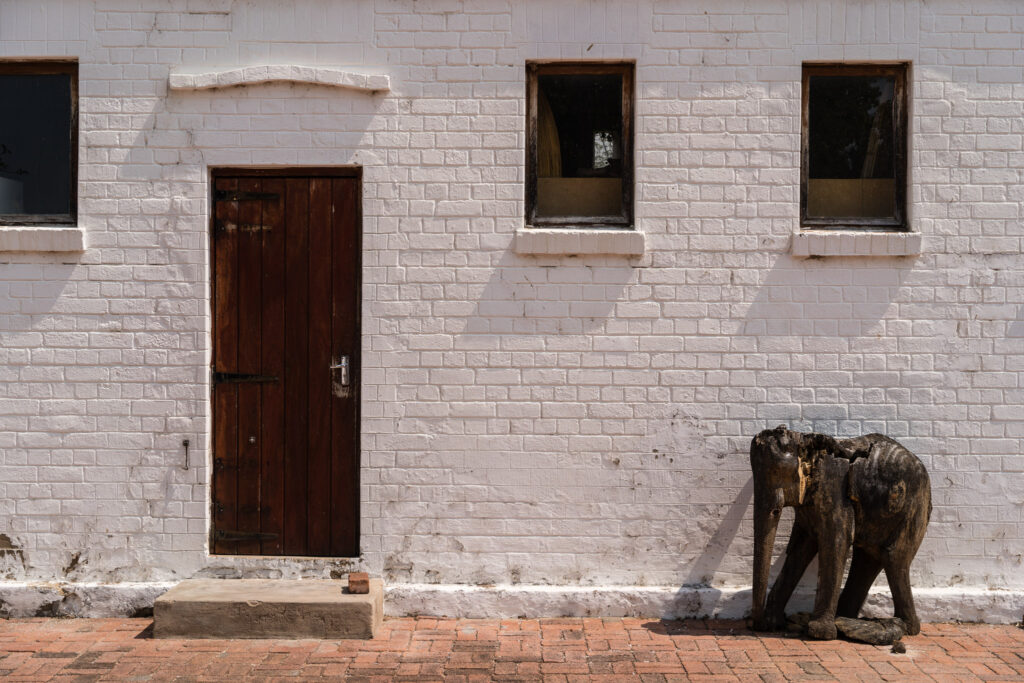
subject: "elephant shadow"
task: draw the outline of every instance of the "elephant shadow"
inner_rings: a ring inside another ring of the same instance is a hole
[[[691,563],[686,577],[675,594],[671,609],[664,615],[667,620],[701,617],[713,617],[729,619],[742,619],[750,614],[752,592],[750,588],[738,590],[724,590],[716,586],[713,581],[727,555],[734,552],[736,538],[744,521],[750,518],[754,491],[754,479],[748,479],[737,495],[714,532],[707,540],[700,556]],[[804,579],[796,589],[791,604],[800,609],[809,609],[813,598],[813,580],[817,563],[815,559],[808,568]],[[771,571],[773,577],[778,575],[784,560],[783,555],[780,551]],[[784,530],[788,521],[784,519],[781,524]],[[748,548],[746,553],[749,557],[752,550]]]

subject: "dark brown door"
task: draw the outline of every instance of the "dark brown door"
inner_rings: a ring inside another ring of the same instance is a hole
[[[359,480],[358,416],[359,390],[360,180],[355,169],[321,171],[218,171],[214,172],[213,251],[213,520],[211,546],[213,553],[306,556],[355,556],[359,554]]]

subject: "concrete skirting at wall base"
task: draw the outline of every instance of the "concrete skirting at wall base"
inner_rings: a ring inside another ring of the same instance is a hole
[[[115,584],[48,582],[0,582],[0,618],[15,618],[41,616],[58,617],[116,617],[149,616],[156,598],[174,586],[178,582],[121,583]]]
[[[430,584],[403,584],[385,587],[384,611],[387,616],[417,615],[474,618],[554,617],[566,616],[641,617],[676,619],[711,617],[739,619],[749,614],[750,592],[747,588],[591,586],[540,586],[502,585],[490,587]],[[174,586],[177,582],[105,584],[0,582],[0,618],[43,616],[92,617],[147,616],[156,598]],[[957,621],[1005,624],[1024,620],[1024,592],[958,587],[954,588],[919,588],[914,591],[917,610],[923,622]],[[874,591],[867,600],[865,613],[870,616],[890,616],[891,602],[887,589]],[[790,611],[809,610],[813,596],[806,592],[795,596]]]

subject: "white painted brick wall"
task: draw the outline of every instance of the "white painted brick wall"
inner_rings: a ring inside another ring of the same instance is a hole
[[[1024,257],[1024,4],[1013,0],[832,2],[463,0],[270,1],[192,0],[11,0],[0,4],[0,57],[78,57],[80,64],[79,220],[89,246],[83,253],[0,253],[0,529],[18,549],[0,552],[0,575],[10,580],[161,581],[205,574],[323,574],[344,564],[207,556],[209,421],[208,167],[221,165],[358,164],[364,167],[362,567],[395,583],[748,585],[751,563],[749,438],[777,422],[846,436],[881,430],[918,452],[932,475],[935,511],[913,571],[916,585],[1024,589]],[[800,74],[803,60],[906,60],[911,62],[910,225],[924,237],[920,257],[797,259],[788,254],[798,223]],[[636,60],[636,224],[647,240],[643,257],[517,255],[513,238],[523,222],[525,60],[541,58]],[[168,91],[170,72],[287,63],[342,67],[392,78],[387,95],[281,83],[196,92]],[[181,470],[183,437],[193,440],[192,470]]]

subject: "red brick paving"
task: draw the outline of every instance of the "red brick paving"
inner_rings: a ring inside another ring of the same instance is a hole
[[[268,680],[332,679],[350,681],[539,681],[565,683],[584,681],[667,683],[678,681],[932,681],[1024,681],[1024,630],[1011,626],[925,624],[921,635],[905,639],[907,654],[892,654],[888,648],[837,641],[815,642],[773,634],[753,634],[739,622],[715,621],[666,622],[649,619],[574,619],[466,620],[421,618],[386,620],[382,635],[374,641],[263,640],[153,640],[149,619],[38,619],[0,620],[0,677],[13,681],[73,680],[224,681],[252,678]]]

